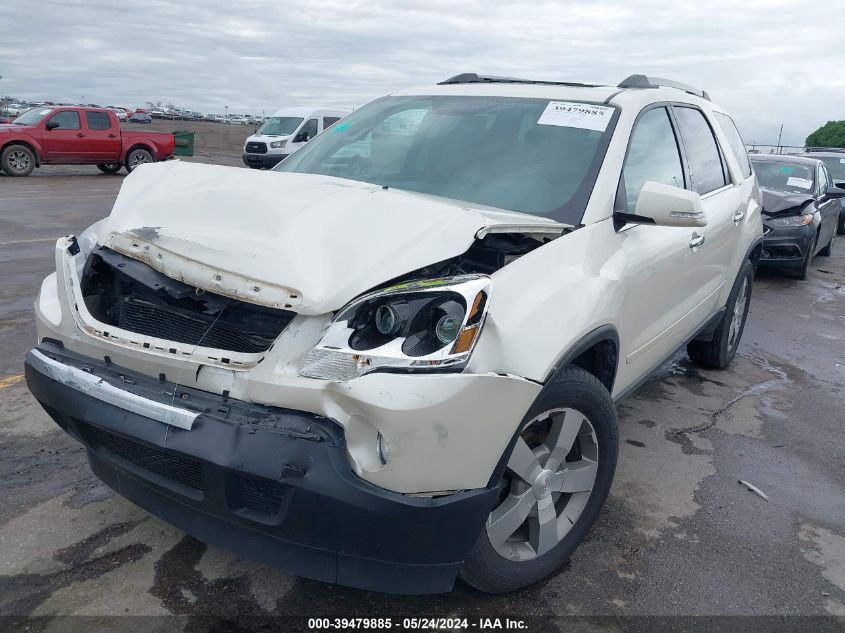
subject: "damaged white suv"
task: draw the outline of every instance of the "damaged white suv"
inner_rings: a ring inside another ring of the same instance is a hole
[[[484,592],[508,591],[527,585],[558,569],[583,539],[608,495],[618,455],[615,405],[682,346],[697,363],[724,368],[734,356],[743,329],[762,233],[759,192],[741,140],[729,116],[700,90],[635,74],[617,87],[519,80],[466,74],[431,87],[395,93],[359,109],[268,172],[178,162],[144,165],[126,179],[110,216],[55,247],[56,272],[44,280],[36,305],[38,345],[26,358],[26,376],[31,391],[60,426],[85,445],[93,472],[120,494],[200,539],[307,577],[381,591],[416,593],[449,591],[458,576]]]

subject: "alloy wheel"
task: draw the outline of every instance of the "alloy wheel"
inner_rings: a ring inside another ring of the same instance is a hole
[[[569,532],[586,506],[594,486],[598,470],[598,445],[595,431],[589,420],[579,411],[569,408],[550,410],[531,422],[517,440],[508,462],[501,501],[490,515],[485,528],[492,547],[503,557],[516,562],[534,559],[552,550]]]
[[[23,172],[29,168],[31,164],[31,158],[24,150],[15,150],[10,152],[7,158],[7,164],[14,172]]]

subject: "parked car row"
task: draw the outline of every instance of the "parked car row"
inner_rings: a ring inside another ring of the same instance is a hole
[[[110,488],[203,541],[316,579],[393,593],[449,592],[458,577],[484,592],[512,592],[557,571],[585,538],[608,496],[617,463],[619,432],[615,406],[682,348],[696,365],[724,369],[737,354],[750,304],[755,268],[762,257],[765,202],[739,133],[729,113],[701,89],[635,74],[614,87],[467,75],[375,100],[331,125],[327,111],[275,112],[253,142],[284,155],[289,143],[309,141],[265,174],[182,161],[147,166],[131,176],[110,216],[56,245],[57,272],[43,282],[35,307],[38,346],[26,356],[28,388],[61,428],[85,445],[93,470]],[[794,176],[819,209],[839,195],[814,164]]]

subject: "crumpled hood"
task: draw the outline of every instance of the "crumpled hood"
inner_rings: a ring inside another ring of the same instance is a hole
[[[319,314],[338,309],[358,295],[390,279],[465,252],[479,232],[517,230],[561,232],[566,226],[542,217],[485,208],[426,195],[383,189],[379,186],[325,176],[253,170],[172,161],[141,166],[125,179],[110,216],[99,231],[99,243],[145,262],[165,274],[204,289],[259,304],[289,309],[305,314]]]
[[[762,193],[762,213],[769,216],[784,215],[795,215],[800,213],[803,206],[814,199],[814,196],[810,194],[799,194],[780,191],[764,187],[761,187]]]

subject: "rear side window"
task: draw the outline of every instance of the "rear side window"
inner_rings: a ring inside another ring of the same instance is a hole
[[[323,120],[323,129],[325,129],[329,127],[338,121],[340,117],[324,117]]]
[[[110,129],[111,125],[111,122],[107,114],[103,112],[99,112],[85,111],[86,120],[89,130],[96,131],[101,131]]]
[[[660,107],[646,111],[637,122],[631,137],[623,173],[623,179],[628,211],[633,214],[642,185],[648,181],[684,188],[684,181],[682,165],[676,138],[666,108]]]
[[[743,141],[733,120],[727,115],[716,111],[715,118],[728,140],[732,151],[736,157],[744,178],[750,177],[752,173],[750,161]]]
[[[676,106],[674,110],[680,129],[688,161],[693,190],[700,194],[706,194],[728,184],[718,145],[712,131],[702,112],[694,108]]]
[[[51,123],[58,123],[58,128],[54,129],[75,130],[80,130],[80,120],[78,112],[74,111],[64,111],[56,114],[50,120]]]

